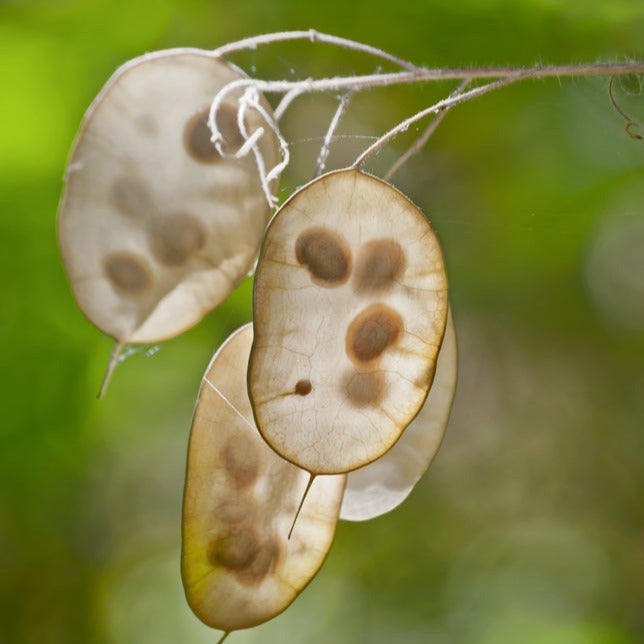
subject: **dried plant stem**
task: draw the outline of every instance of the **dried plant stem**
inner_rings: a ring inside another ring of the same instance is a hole
[[[641,132],[644,128],[640,123],[629,116],[620,106],[614,96],[613,89],[613,77],[609,84],[609,95],[611,102],[616,110],[627,122],[625,129],[627,133],[631,138],[639,140],[644,140],[644,136],[640,135],[633,131],[633,129],[639,129]]]
[[[220,91],[211,106],[208,121],[208,125],[212,133],[211,139],[220,155],[226,158],[240,158],[252,151],[255,157],[262,189],[264,193],[268,204],[271,208],[277,205],[277,198],[272,194],[270,183],[279,176],[290,160],[290,155],[288,145],[281,133],[275,119],[262,105],[258,90],[252,85],[247,85],[243,94],[239,99],[239,108],[237,116],[237,126],[245,142],[236,153],[228,153],[224,146],[225,141],[218,129],[216,123],[216,116],[219,105],[217,99],[222,95],[222,91],[235,83],[230,83]],[[267,169],[258,142],[264,132],[264,127],[257,128],[252,134],[248,133],[245,124],[245,114],[248,108],[255,110],[262,118],[264,122],[274,133],[279,143],[282,160],[272,168]]]
[[[379,149],[380,147],[400,133],[408,129],[410,125],[433,113],[438,113],[442,110],[450,108],[457,104],[464,102],[523,79],[524,75],[518,74],[516,76],[501,79],[473,89],[467,92],[446,98],[404,120],[386,133],[360,154],[352,166],[357,169],[363,165],[369,156]]]
[[[218,103],[222,103],[224,97],[231,92],[251,86],[264,93],[286,93],[292,90],[300,90],[304,92],[315,92],[349,90],[356,91],[362,89],[429,81],[497,78],[530,79],[554,77],[633,74],[644,74],[644,61],[635,63],[606,63],[556,66],[514,67],[497,67],[430,69],[418,68],[413,71],[408,71],[357,76],[310,79],[291,81],[280,80],[269,81],[257,79],[241,79],[230,83],[221,90],[215,99]]]
[[[290,540],[298,517],[299,517],[301,510],[313,483],[316,477],[316,475],[312,473],[309,473],[309,479],[294,517],[288,534],[288,540]]]
[[[102,398],[105,394],[112,376],[121,357],[121,355],[126,345],[126,342],[121,340],[117,340],[111,353],[107,367],[97,397],[98,399]]]
[[[256,156],[261,181],[268,203],[272,206],[276,205],[277,199],[271,192],[269,184],[289,163],[288,145],[279,132],[277,122],[294,98],[304,93],[330,91],[342,91],[351,92],[363,89],[409,83],[443,80],[467,80],[497,78],[495,81],[455,96],[449,97],[407,119],[384,135],[362,153],[356,160],[353,167],[359,168],[371,154],[385,143],[412,124],[430,114],[439,112],[488,92],[521,80],[565,76],[635,74],[644,73],[644,62],[630,63],[605,63],[570,65],[543,65],[526,68],[511,66],[441,69],[428,69],[415,67],[401,72],[356,76],[290,81],[281,80],[239,79],[228,84],[219,91],[212,101],[208,121],[212,134],[211,139],[222,156],[227,156],[222,147],[223,137],[217,126],[215,117],[222,103],[230,93],[241,91],[246,102],[262,114],[267,125],[274,131],[280,142],[282,162],[270,170],[266,169],[255,138],[242,148],[245,154],[251,148]],[[276,42],[275,38],[290,39],[301,38],[305,35],[314,42],[324,37],[324,42],[345,43],[343,39],[311,32],[286,32],[256,37],[215,50],[212,55],[223,55],[239,48],[252,47],[269,42]],[[286,95],[278,107],[277,117],[271,118],[261,106],[259,100],[259,93],[280,93]]]
[[[274,111],[274,117],[276,121],[279,121],[292,102],[300,95],[304,94],[304,90],[300,88],[296,88],[286,93]]]
[[[418,68],[413,71],[357,76],[316,79],[307,79],[295,81],[269,81],[258,79],[241,79],[230,83],[220,90],[213,100],[208,121],[213,134],[212,140],[216,143],[223,140],[213,117],[228,94],[251,87],[261,93],[292,93],[291,100],[301,93],[348,90],[356,91],[361,89],[436,80],[468,80],[490,78],[508,79],[511,83],[517,80],[562,76],[589,75],[612,75],[634,73],[644,73],[644,62],[637,63],[593,64],[555,66],[536,66],[531,68],[511,67],[458,68],[450,69],[426,69]],[[469,92],[460,96],[459,103],[476,95]],[[281,115],[285,108],[280,110]]]
[[[341,117],[347,106],[350,96],[350,92],[346,92],[341,99],[330,123],[326,134],[316,163],[316,167],[314,175],[316,177],[320,175],[324,170],[330,149],[331,141]]]
[[[311,29],[307,30],[276,32],[243,39],[215,49],[212,53],[217,56],[224,56],[239,51],[249,49],[255,49],[259,46],[281,42],[296,40],[308,40],[312,43],[320,42],[358,51],[381,58],[409,70],[417,69],[417,66],[407,61],[378,48],[359,42],[323,33]]]
[[[419,152],[436,130],[452,106],[448,106],[440,110],[419,138],[407,149],[405,153],[400,156],[383,177],[384,181],[389,181],[394,174],[414,155]],[[461,94],[462,92],[471,81],[465,80],[459,86],[450,96],[451,97]]]

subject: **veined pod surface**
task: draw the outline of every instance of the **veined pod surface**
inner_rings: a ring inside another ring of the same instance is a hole
[[[371,463],[348,474],[341,510],[340,519],[358,521],[368,520],[389,512],[402,503],[431,464],[439,448],[446,430],[457,384],[457,349],[456,336],[451,311],[448,311],[448,318],[444,338],[438,355],[435,376],[428,395],[420,411],[393,447],[381,457]]]
[[[73,147],[59,210],[58,231],[63,260],[79,307],[96,326],[122,343],[156,342],[176,335],[192,326],[226,297],[249,270],[256,256],[270,210],[264,196],[253,153],[240,160],[220,156],[211,140],[207,120],[212,99],[225,84],[245,77],[241,71],[207,51],[196,49],[172,49],[145,55],[124,64],[112,76],[87,111]],[[232,93],[217,113],[217,123],[225,139],[226,152],[235,152],[244,141],[238,122],[239,93]],[[248,135],[264,125],[258,145],[267,167],[272,168],[280,159],[277,139],[256,109],[247,109],[244,124]]]
[[[428,221],[408,199],[386,182],[353,169],[330,172],[304,186],[283,205],[267,228],[254,281],[254,341],[249,367],[249,392],[258,429],[267,442],[283,457],[315,475],[348,472],[373,461],[390,449],[421,407],[432,382],[437,354],[443,338],[447,313],[447,282],[441,249]]]
[[[208,625],[228,632],[257,625],[273,617],[285,609],[316,573],[325,558],[333,539],[346,478],[342,475],[317,477],[312,484],[290,539],[287,535],[310,475],[280,458],[263,441],[254,425],[246,387],[246,373],[252,338],[252,325],[248,324],[230,336],[215,355],[204,377],[195,411],[190,437],[183,510],[182,578],[188,602],[195,614]]]

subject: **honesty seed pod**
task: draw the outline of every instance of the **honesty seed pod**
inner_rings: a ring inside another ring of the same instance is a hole
[[[246,384],[246,373],[252,338],[252,325],[248,324],[230,336],[215,355],[204,376],[193,420],[189,446],[183,509],[182,577],[188,602],[197,616],[208,625],[228,632],[253,626],[268,620],[285,609],[316,573],[330,548],[338,517],[346,476],[324,476],[316,479],[300,512],[298,524],[289,540],[287,535],[308,478],[307,473],[282,459],[265,444],[254,425]]]
[[[371,462],[388,450],[420,409],[432,381],[437,354],[443,338],[447,312],[447,283],[441,250],[429,223],[411,202],[386,182],[351,168],[323,175],[294,194],[275,215],[266,232],[254,283],[254,339],[248,374],[249,392],[257,425],[263,437],[281,456],[309,471],[311,475],[347,472]]]
[[[403,502],[430,465],[442,441],[448,422],[457,383],[457,347],[455,330],[450,310],[444,337],[438,356],[434,379],[428,395],[420,411],[393,447],[385,454],[373,462],[348,474],[340,515],[340,519],[356,521],[368,520],[389,512]]]
[[[155,342],[170,338],[192,326],[227,296],[248,271],[255,258],[270,211],[261,186],[253,153],[239,160],[220,156],[211,140],[207,120],[212,99],[224,85],[244,77],[241,71],[206,51],[195,49],[173,49],[144,55],[118,68],[87,111],[72,151],[59,211],[58,230],[63,259],[76,300],[84,313],[99,328],[122,344]],[[238,125],[238,94],[232,93],[216,115],[226,152],[235,152],[244,141]],[[249,135],[264,125],[258,146],[269,170],[279,161],[278,141],[257,110],[247,109],[244,125]]]

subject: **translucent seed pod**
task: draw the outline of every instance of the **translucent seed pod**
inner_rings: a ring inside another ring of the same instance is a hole
[[[206,120],[212,100],[224,85],[244,77],[241,71],[206,51],[195,49],[173,49],[145,55],[123,65],[114,73],[86,113],[72,151],[59,210],[58,231],[64,264],[79,307],[96,326],[121,343],[149,343],[170,338],[189,328],[223,300],[246,275],[255,258],[270,211],[263,193],[253,153],[239,160],[220,156],[211,140]],[[239,94],[231,94],[217,115],[217,124],[225,137],[225,152],[235,152],[244,140],[238,124]],[[257,110],[249,106],[243,123],[249,135],[263,125],[264,132],[257,145],[269,170],[279,161],[278,141]]]
[[[370,464],[349,473],[341,510],[340,519],[358,521],[368,520],[389,512],[402,503],[431,464],[441,444],[448,422],[457,383],[457,351],[456,336],[451,312],[448,312],[448,319],[444,337],[438,356],[434,380],[421,410],[392,448],[382,456]]]
[[[313,577],[321,565],[331,545],[338,517],[346,476],[317,477],[300,512],[297,526],[289,539],[287,535],[309,477],[307,473],[280,458],[263,441],[254,425],[246,387],[246,373],[252,338],[252,325],[248,324],[233,334],[215,355],[204,376],[193,420],[189,446],[183,512],[182,578],[188,602],[195,614],[208,625],[228,632],[254,626],[273,617],[285,609]]]
[[[420,409],[432,382],[437,354],[443,338],[447,312],[447,283],[441,250],[429,223],[412,203],[389,184],[351,168],[326,174],[295,193],[279,210],[267,229],[254,282],[254,341],[249,367],[249,392],[257,425],[268,444],[285,458],[315,475],[347,472],[371,462],[388,450]]]

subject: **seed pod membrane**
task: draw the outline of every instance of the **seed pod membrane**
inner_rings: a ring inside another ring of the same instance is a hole
[[[122,343],[156,342],[176,335],[193,325],[220,303],[246,274],[255,258],[269,213],[252,154],[240,160],[221,157],[211,142],[206,120],[212,99],[225,84],[244,77],[238,69],[205,51],[194,49],[174,49],[138,57],[119,68],[106,84],[85,115],[71,155],[59,211],[58,230],[63,259],[78,305],[96,326]],[[238,95],[232,94],[218,113],[217,122],[226,140],[226,150],[233,152],[243,143],[237,120]],[[275,135],[266,127],[259,144],[268,169],[276,164],[280,153]],[[245,124],[249,134],[265,124],[257,111],[248,109]]]
[[[456,336],[451,313],[449,312],[444,338],[438,356],[434,380],[421,410],[396,443],[388,452],[373,462],[349,473],[341,510],[340,519],[358,521],[371,519],[391,511],[403,502],[421,477],[429,467],[440,445],[446,429],[456,388],[457,376],[457,353]]]
[[[317,572],[329,549],[333,538],[346,476],[319,476],[313,482],[290,540],[287,535],[309,477],[307,473],[280,458],[266,445],[255,428],[246,389],[246,371],[252,339],[252,327],[250,323],[234,333],[215,355],[204,377],[193,420],[189,446],[183,513],[182,577],[187,598],[192,610],[207,625],[227,631],[250,627],[266,621],[284,610]]]
[[[265,440],[283,457],[316,475],[346,472],[371,462],[387,451],[420,409],[432,381],[437,353],[442,341],[447,316],[447,284],[440,245],[426,219],[410,201],[387,183],[355,170],[342,170],[323,175],[294,194],[281,208],[267,229],[254,284],[254,341],[249,368],[249,392],[257,425]]]

